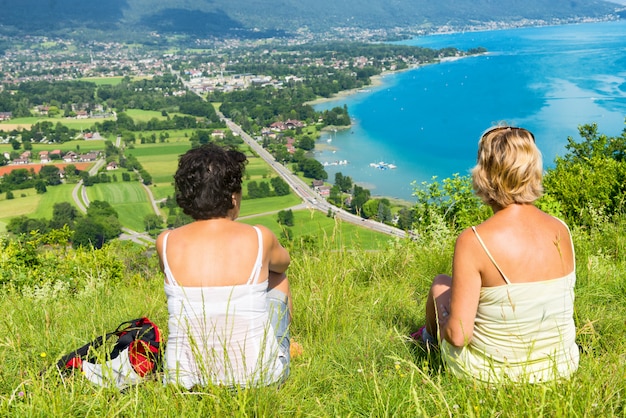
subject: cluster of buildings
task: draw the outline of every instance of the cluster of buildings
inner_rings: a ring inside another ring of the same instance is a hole
[[[49,47],[38,49],[7,49],[4,54],[0,54],[0,80],[7,84],[14,84],[29,81],[54,81],[90,77],[124,76],[129,75],[138,77],[164,74],[167,70],[169,55],[164,55],[159,52],[144,51],[139,55],[125,44],[114,42],[100,42],[92,41],[84,45],[77,45],[76,41],[54,38],[32,36],[22,40],[35,44],[45,44]],[[49,45],[55,45],[62,53],[58,54],[54,52],[55,48]],[[70,48],[77,52],[69,52]]]
[[[202,95],[213,92],[230,92],[238,90],[243,90],[251,86],[265,87],[270,86],[281,88],[284,84],[302,82],[304,78],[293,75],[289,75],[279,78],[255,74],[229,74],[225,63],[219,64],[208,62],[200,65],[196,68],[185,70],[183,74],[188,80],[186,86],[197,94]],[[292,65],[295,73],[298,67],[304,66],[309,67],[325,67],[335,70],[344,70],[348,68],[362,68],[375,65],[376,58],[372,57],[361,56],[348,59],[340,59],[335,57],[321,58],[311,58],[302,56],[295,59]],[[420,62],[417,58],[400,56],[383,62],[383,71],[396,71],[398,59],[410,66],[418,65]],[[272,54],[272,51],[264,51],[265,54]],[[238,64],[237,59],[230,64]]]
[[[208,72],[195,69],[186,71],[185,75],[189,76],[189,80],[186,84],[188,88],[197,94],[204,95],[204,94],[218,91],[227,93],[238,90],[243,90],[251,86],[265,87],[266,86],[272,86],[276,88],[281,88],[284,83],[292,81],[302,81],[302,79],[292,76],[288,76],[281,80],[264,75],[244,74],[237,74],[225,75],[223,71],[207,73]],[[207,63],[207,67],[214,67],[216,64]]]
[[[274,140],[280,138],[284,141],[287,150],[290,154],[294,154],[296,150],[295,144],[296,140],[292,137],[288,136],[284,136],[283,132],[289,130],[296,130],[294,129],[305,127],[306,125],[305,123],[299,120],[289,119],[285,121],[279,121],[272,123],[269,127],[263,128],[261,132],[262,136]]]
[[[87,162],[94,162],[101,156],[101,152],[97,151],[92,151],[82,154],[71,151],[65,152],[65,153],[58,149],[50,151],[45,150],[38,152],[38,161],[43,164],[49,163],[53,161],[62,161],[66,163]],[[34,158],[31,151],[28,150],[21,153],[19,157],[12,159],[9,153],[5,151],[4,156],[9,162],[9,164],[18,165],[24,165],[34,163]]]

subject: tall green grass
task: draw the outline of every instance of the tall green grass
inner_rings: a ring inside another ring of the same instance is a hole
[[[154,251],[115,242],[100,252],[84,255],[75,276],[86,283],[77,294],[48,287],[24,295],[11,290],[7,283],[2,287],[0,333],[0,416],[124,416],[205,417],[209,416],[294,417],[400,416],[404,417],[626,417],[626,222],[615,225],[603,225],[594,231],[573,230],[577,256],[577,276],[575,312],[581,356],[580,367],[571,380],[534,385],[522,384],[487,385],[459,379],[447,374],[437,353],[427,353],[407,337],[424,322],[424,304],[431,279],[436,273],[449,273],[454,240],[390,241],[378,251],[340,249],[327,238],[315,246],[297,245],[291,248],[292,264],[288,271],[294,300],[294,315],[291,330],[293,339],[303,345],[303,354],[292,361],[290,377],[283,386],[234,391],[210,386],[191,393],[160,384],[160,376],[123,392],[95,387],[79,375],[63,379],[51,366],[62,355],[131,318],[146,315],[162,327],[167,337],[167,307]],[[98,263],[116,260],[123,266],[122,277],[115,280],[98,280]],[[73,263],[73,250],[57,249],[65,265]]]

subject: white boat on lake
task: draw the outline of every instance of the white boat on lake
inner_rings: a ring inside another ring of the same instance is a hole
[[[376,162],[370,163],[370,167],[376,168],[381,170],[392,169],[396,169],[397,167],[396,165],[389,163],[383,162],[385,161],[379,161],[381,162]]]

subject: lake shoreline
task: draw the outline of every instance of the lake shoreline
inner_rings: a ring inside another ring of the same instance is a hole
[[[321,97],[304,103],[304,104],[314,106],[325,103],[339,100],[360,93],[370,93],[372,89],[378,88],[384,85],[384,78],[390,76],[417,69],[425,65],[437,64],[440,62],[445,62],[445,58],[435,62],[431,63],[414,65],[400,70],[390,70],[370,77],[370,84],[359,88],[343,90],[330,97]],[[464,57],[454,57],[454,59],[459,59]]]
[[[389,70],[379,74],[370,77],[370,84],[359,88],[343,90],[330,97],[321,97],[304,103],[304,104],[313,106],[346,98],[359,93],[370,93],[372,89],[379,88],[385,84],[384,79],[389,76],[392,76],[406,72],[412,71],[426,66],[449,62],[471,57],[489,54],[489,52],[483,52],[485,53],[470,54],[459,56],[444,57],[437,60],[437,61],[413,65],[407,67],[399,70]]]
[[[453,57],[441,59],[435,62],[415,65],[399,70],[392,70],[370,77],[370,84],[366,86],[359,88],[344,90],[337,93],[331,97],[327,98],[323,97],[304,103],[313,106],[329,102],[337,101],[361,93],[370,93],[375,89],[379,88],[385,85],[385,77],[392,76],[405,72],[411,71],[427,65],[437,64],[466,57],[466,56],[460,57]],[[372,194],[372,198],[379,199],[387,199],[397,206],[405,206],[410,207],[414,205],[414,202],[394,196],[381,194]],[[335,126],[322,128],[322,131],[337,130],[347,130],[351,129],[351,125],[346,126],[336,127]],[[354,183],[369,190],[371,185],[364,181],[353,178]],[[315,147],[318,151],[321,144],[321,149],[325,148],[324,144],[318,142]]]

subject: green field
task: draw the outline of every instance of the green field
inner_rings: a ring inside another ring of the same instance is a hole
[[[187,141],[183,142],[164,143],[154,144],[142,144],[126,151],[127,154],[135,156],[144,169],[150,173],[153,182],[156,187],[150,187],[155,200],[159,200],[167,197],[173,195],[174,189],[172,184],[173,180],[173,176],[176,170],[179,156],[187,151],[190,147],[190,143]]]
[[[126,227],[136,231],[143,231],[144,227],[143,218],[149,214],[154,214],[152,207],[147,194],[141,183],[137,182],[120,182],[116,183],[101,183],[87,188],[87,194],[90,201],[98,200],[108,202],[118,213],[120,222]]]
[[[274,172],[271,168],[262,158],[256,157],[248,157],[248,163],[246,166],[246,175],[250,176],[251,180],[261,180],[266,177],[270,177]]]
[[[13,191],[15,198],[10,200],[6,200],[6,194],[0,194],[0,232],[6,232],[6,225],[12,218],[24,215],[33,218],[42,218],[51,219],[53,211],[54,204],[64,202],[69,202],[75,205],[72,199],[72,190],[75,184],[63,184],[56,186],[51,186],[47,187],[47,192],[43,194],[37,194],[34,188]]]
[[[173,129],[165,131],[155,130],[147,130],[140,132],[136,134],[137,139],[134,146],[139,147],[150,145],[161,145],[170,143],[183,142],[190,144],[189,139],[195,130],[191,129]],[[153,134],[159,142],[154,144],[145,143],[143,144],[141,143],[140,136],[144,138],[151,138]],[[164,132],[168,134],[168,136],[164,142],[160,142],[160,135]]]
[[[56,125],[56,123],[60,123],[71,128],[81,130],[90,130],[96,122],[102,123],[102,121],[109,120],[114,120],[114,117],[102,118],[97,118],[79,119],[60,117],[51,117],[35,116],[31,117],[15,118],[8,121],[1,122],[0,125],[22,125],[22,126],[35,124],[39,122],[50,122]]]
[[[167,155],[157,155],[137,158],[142,167],[151,174],[154,183],[171,183],[173,180],[173,176],[177,169],[178,159],[176,155],[171,154]]]
[[[125,154],[135,156],[145,170],[151,174],[153,183],[148,187],[155,201],[161,201],[168,197],[174,197],[173,176],[177,168],[179,156],[189,150],[191,145],[188,138],[191,131],[168,131],[170,135],[166,142],[150,144],[136,144],[125,150]],[[376,249],[388,241],[390,237],[347,223],[341,223],[339,228],[335,221],[322,213],[301,210],[295,212],[295,226],[290,228],[295,237],[306,235],[318,238],[330,239],[332,244],[369,249]],[[140,182],[115,182],[96,184],[85,189],[90,201],[99,200],[109,202],[118,213],[122,225],[136,231],[144,231],[143,219],[146,215],[154,213],[147,193]],[[0,198],[0,213],[11,213],[10,217],[0,217],[0,232],[5,231],[7,222],[14,216],[25,215],[31,217],[40,217],[51,218],[53,205],[58,202],[72,201],[71,193],[74,185],[65,185],[52,188],[45,195],[38,195],[32,190],[23,192],[28,196],[21,198],[16,192],[14,201],[5,201]],[[265,225],[279,235],[283,232],[276,221],[278,211],[290,208],[302,203],[301,199],[291,192],[288,196],[276,196],[259,199],[247,199],[243,201],[240,215],[246,223]],[[242,186],[244,197],[247,193],[247,186],[250,181],[269,182],[276,174],[264,160],[248,152],[248,162]],[[33,153],[43,150],[57,149],[86,151],[94,149],[104,150],[104,140],[92,141],[77,140],[61,144],[34,144]],[[160,112],[138,111],[132,110],[128,112],[133,117],[161,117]],[[0,151],[13,150],[9,144],[1,144]]]
[[[191,144],[188,140],[185,142],[172,142],[149,144],[139,144],[134,146],[134,148],[126,149],[125,153],[136,157],[139,159],[143,157],[168,156],[177,161],[179,155],[184,153],[191,148]]]
[[[172,184],[173,178],[170,182],[154,183],[151,185],[149,187],[155,201],[161,201],[169,197],[173,197],[175,193],[175,189],[173,183]]]
[[[38,206],[35,211],[31,216],[35,218],[43,218],[50,219],[52,218],[54,205],[58,203],[69,202],[78,209],[78,207],[75,203],[72,197],[72,191],[76,186],[76,184],[62,184],[55,186],[48,186],[45,194],[43,194]]]
[[[51,144],[36,143],[32,144],[32,148],[31,152],[32,156],[32,161],[37,162],[38,160],[38,153],[41,151],[50,151],[58,149],[64,152],[73,151],[79,153],[83,153],[91,151],[101,151],[105,149],[104,140],[91,140],[87,141],[83,140],[74,140],[59,144],[55,143]],[[0,152],[10,152],[14,151],[10,144],[0,144]],[[20,148],[17,152],[21,153],[24,150]],[[57,162],[63,162],[61,159]]]
[[[124,112],[129,116],[136,122],[146,122],[154,118],[160,120],[166,120],[169,116],[170,118],[176,115],[181,116],[190,116],[175,112],[171,113],[168,113],[168,116],[163,116],[161,111],[157,111],[136,109],[129,109]]]
[[[79,130],[90,130],[93,128],[95,123],[101,123],[107,120],[115,120],[115,117],[112,116],[104,118],[93,118],[81,119],[65,118],[61,118],[57,120],[54,120],[54,123],[58,122],[71,128]]]
[[[312,210],[298,210],[293,212],[294,216],[294,226],[289,227],[294,237],[311,236],[331,247],[337,249],[345,248],[369,250],[379,250],[389,245],[393,238],[389,236],[337,219],[330,218],[318,211]],[[283,236],[282,227],[277,221],[277,214],[268,214],[241,219],[242,222],[252,225],[260,224],[270,229],[279,237]]]
[[[34,217],[33,214],[37,209],[42,199],[43,195],[39,194],[38,195],[34,189],[26,189],[13,191],[14,199],[6,200],[6,193],[0,194],[0,232],[6,232],[6,226],[10,220],[12,218],[24,215],[30,217]]]
[[[100,85],[116,85],[120,84],[124,77],[120,76],[115,76],[117,77],[85,77],[78,80],[82,81],[91,82],[99,86]]]
[[[289,195],[283,196],[276,196],[258,199],[247,199],[242,201],[240,215],[241,217],[270,212],[274,212],[294,206],[302,203],[301,199],[291,192]]]
[[[13,118],[7,121],[0,122],[0,125],[17,125],[34,124],[40,121],[48,121],[56,123],[57,119],[38,116],[34,116],[30,117]]]

